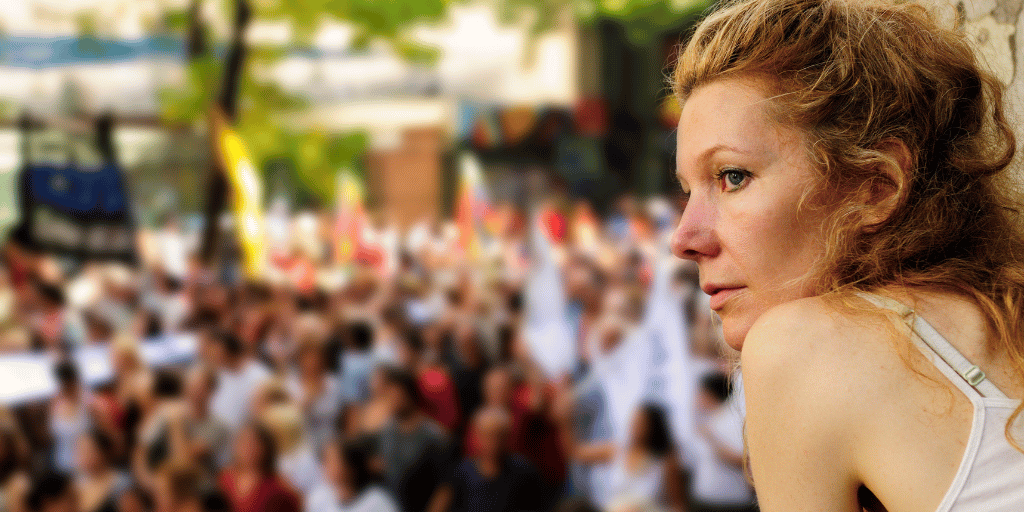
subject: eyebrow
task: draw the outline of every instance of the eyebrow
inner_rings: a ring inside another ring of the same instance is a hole
[[[697,160],[701,161],[706,160],[716,153],[723,151],[729,151],[741,154],[747,154],[748,152],[739,148],[725,144],[720,143],[708,148],[698,155]]]
[[[697,161],[705,161],[718,152],[729,151],[745,155],[750,153],[737,147],[722,143],[719,143],[701,152],[697,157]],[[682,181],[682,177],[679,172],[678,165],[677,165],[675,173],[677,177]]]

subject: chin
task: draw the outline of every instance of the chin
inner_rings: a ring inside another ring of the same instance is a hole
[[[740,326],[734,321],[728,321],[723,318],[722,325],[724,342],[730,347],[737,351],[741,351],[743,346],[746,335],[749,330],[749,325]]]
[[[741,351],[747,334],[759,315],[753,315],[749,308],[738,310],[735,308],[730,308],[730,310],[720,313],[722,329],[723,339],[728,346],[737,351]]]

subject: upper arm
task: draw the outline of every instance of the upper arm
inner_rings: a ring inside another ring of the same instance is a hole
[[[860,486],[854,469],[849,432],[854,413],[842,397],[850,388],[842,357],[828,318],[808,319],[807,315],[821,314],[806,311],[806,307],[788,305],[767,312],[751,329],[745,341],[742,356],[744,387],[747,402],[746,433],[749,462],[761,509],[765,512],[787,511],[850,512],[861,510],[857,500],[857,491]]]

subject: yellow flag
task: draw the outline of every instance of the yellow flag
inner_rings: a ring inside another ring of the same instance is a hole
[[[256,280],[262,279],[267,261],[265,250],[266,246],[265,229],[262,208],[263,185],[242,140],[230,126],[218,108],[211,112],[212,134],[217,153],[226,175],[231,193],[231,206],[235,221],[235,227],[242,253],[242,261],[244,273],[249,279]],[[217,219],[207,219],[213,223]]]
[[[336,185],[337,194],[336,199],[336,215],[334,231],[335,241],[335,261],[340,264],[347,264],[353,262],[362,240],[362,230],[365,219],[365,213],[363,201],[364,195],[363,189],[357,176],[350,169],[343,169],[338,173]]]

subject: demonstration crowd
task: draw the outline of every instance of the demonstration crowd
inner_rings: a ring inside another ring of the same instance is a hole
[[[676,214],[666,203],[641,204],[626,196],[601,223],[587,208],[545,208],[531,214],[508,207],[496,233],[466,242],[455,227],[423,223],[401,233],[393,227],[370,229],[346,264],[339,266],[327,215],[285,215],[265,279],[249,280],[231,261],[205,266],[197,256],[195,236],[171,217],[157,230],[140,232],[141,262],[136,266],[65,261],[6,243],[0,278],[0,374],[5,354],[47,354],[56,390],[46,398],[0,405],[0,512],[265,512],[757,510],[743,469],[742,402],[731,356],[726,354],[692,266],[667,254],[664,243]],[[672,342],[680,362],[659,388],[644,377],[648,367],[666,358],[646,352],[650,310],[660,309],[658,324],[683,326]],[[147,341],[172,336],[194,340],[194,356],[185,364],[149,365],[141,355]],[[84,347],[105,347],[112,374],[101,382],[87,383],[76,353]],[[537,277],[541,267],[553,271],[547,283]],[[660,285],[677,293],[656,292]]]

